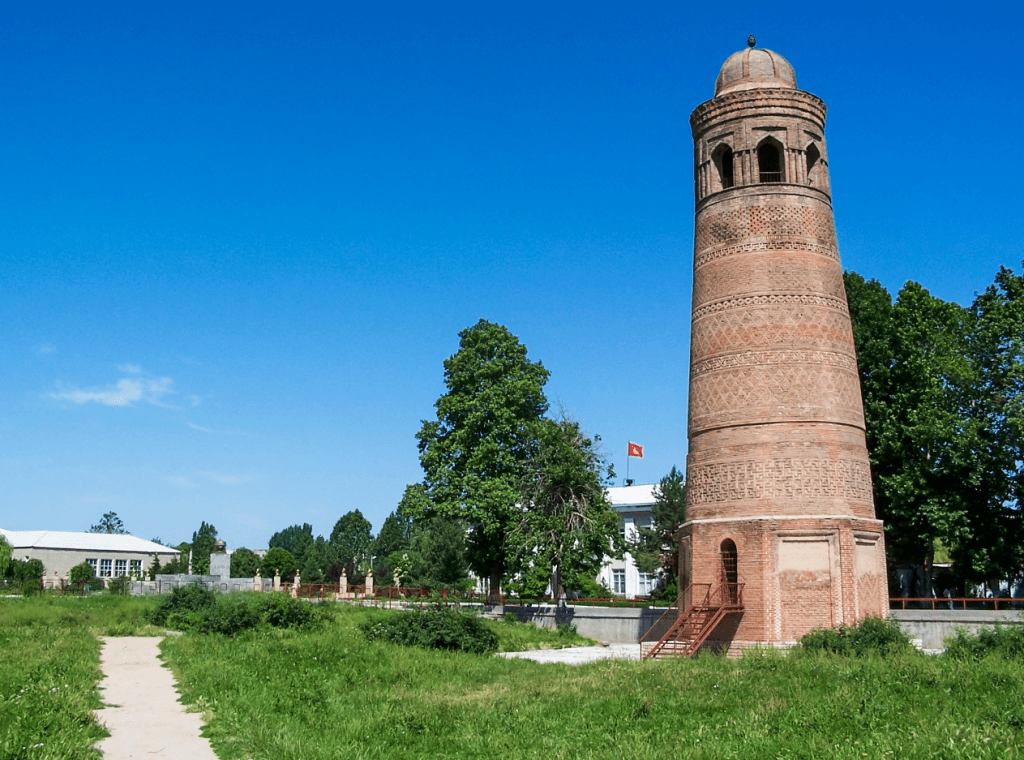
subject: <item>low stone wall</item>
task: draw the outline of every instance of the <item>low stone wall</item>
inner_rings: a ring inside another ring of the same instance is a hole
[[[507,613],[512,613],[523,623],[535,623],[538,627],[554,629],[561,621],[575,626],[579,634],[605,643],[637,643],[640,638],[666,610],[662,608],[641,609],[580,606],[557,607],[553,605],[495,606],[490,614],[500,617]]]
[[[560,608],[551,605],[493,607],[491,614],[500,617],[506,613],[512,613],[522,622],[531,622],[542,628],[554,628],[563,621],[577,626],[577,630],[581,635],[608,643],[636,643],[665,611],[661,608],[642,609],[571,606]],[[894,610],[889,613],[912,639],[920,640],[923,649],[944,649],[944,640],[953,634],[958,626],[973,633],[984,627],[991,627],[998,623],[1007,624],[1024,624],[1024,617],[1017,611],[949,610]]]
[[[964,628],[973,633],[984,627],[994,627],[997,623],[1019,625],[1024,623],[1020,611],[962,610],[933,610],[927,609],[909,610],[892,610],[890,614],[911,638],[920,640],[924,649],[941,649],[945,647],[944,640],[954,634],[956,628]]]
[[[180,586],[186,586],[198,583],[209,589],[222,592],[241,591],[254,591],[254,578],[223,578],[219,576],[183,575],[157,575],[154,581],[131,581],[129,594],[134,595],[162,594]],[[273,578],[261,579],[264,592],[273,589]]]

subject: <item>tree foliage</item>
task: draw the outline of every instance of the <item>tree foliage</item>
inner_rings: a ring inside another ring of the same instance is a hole
[[[260,563],[260,573],[262,577],[274,577],[278,572],[283,581],[293,581],[298,568],[294,558],[287,550],[279,547],[270,548]]]
[[[1024,526],[1021,521],[1022,439],[1024,392],[1024,281],[1010,270],[1002,268],[995,282],[967,308],[935,298],[917,283],[907,282],[894,301],[879,283],[848,272],[845,276],[862,388],[876,512],[886,524],[887,550],[892,561],[929,561],[937,541],[948,547],[959,571],[966,579],[979,580],[1016,571],[1024,554]]]
[[[630,549],[640,572],[651,573],[662,570],[664,588],[678,587],[678,533],[686,518],[686,496],[685,473],[673,466],[668,474],[664,476],[654,490],[655,501],[652,510],[653,522],[651,528],[643,527],[639,529],[637,538]]]
[[[303,564],[306,553],[314,543],[312,526],[307,522],[300,526],[296,524],[275,533],[268,542],[268,548],[278,547],[287,550],[299,565]]]
[[[525,346],[503,326],[483,320],[459,333],[460,350],[444,362],[446,393],[436,401],[437,419],[424,422],[417,436],[421,463],[425,474],[424,486],[431,512],[468,525],[468,562],[477,576],[490,578],[491,592],[496,593],[508,567],[507,537],[519,516],[520,489],[525,465],[548,405],[543,390],[549,372],[539,363],[528,360]]]
[[[11,546],[4,536],[0,535],[0,579],[6,577],[11,564],[11,559],[13,550]]]
[[[92,533],[119,534],[125,534],[129,533],[124,528],[122,521],[115,512],[109,512],[104,514],[98,524],[92,525],[88,531]]]
[[[71,568],[69,572],[69,578],[72,583],[89,583],[94,581],[96,577],[94,568],[87,562],[82,562]]]
[[[232,578],[250,578],[255,576],[259,566],[259,558],[254,552],[249,549],[244,547],[240,547],[232,552],[230,559],[230,574]]]
[[[543,568],[552,585],[553,593],[561,600],[565,595],[565,587],[577,587],[581,577],[592,579],[599,572],[607,557],[622,557],[623,547],[618,531],[619,517],[607,500],[606,487],[612,480],[613,473],[599,450],[600,437],[587,435],[577,422],[569,419],[556,421],[545,419],[526,461],[520,488],[521,500],[517,519],[509,535],[510,557],[513,570],[521,573]]]
[[[360,510],[356,509],[348,512],[338,519],[332,531],[329,539],[333,549],[335,562],[346,571],[350,582],[355,582],[355,578],[364,573],[367,568],[363,567],[364,559],[368,561],[372,554],[373,537],[371,524],[363,515]]]
[[[192,573],[196,575],[208,575],[210,568],[210,556],[216,548],[217,531],[214,526],[203,521],[200,527],[193,535],[190,546],[192,554]]]

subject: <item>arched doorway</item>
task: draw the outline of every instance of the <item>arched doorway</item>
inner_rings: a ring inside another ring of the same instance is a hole
[[[738,586],[738,558],[736,545],[732,539],[727,538],[720,544],[721,570],[721,580],[730,601],[735,604],[737,600]]]

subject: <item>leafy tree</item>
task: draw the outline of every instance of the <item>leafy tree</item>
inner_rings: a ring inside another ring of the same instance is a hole
[[[300,566],[303,564],[306,552],[312,547],[314,540],[311,524],[306,523],[300,526],[293,525],[272,535],[267,548],[273,548],[277,547],[285,549],[292,555]]]
[[[214,526],[203,521],[198,531],[194,532],[191,543],[192,557],[192,573],[196,575],[209,575],[210,563],[210,556],[215,549],[217,535],[217,531]]]
[[[69,580],[73,583],[93,583],[96,579],[94,568],[87,562],[82,562],[70,569],[69,574]]]
[[[849,272],[845,277],[858,357],[876,510],[886,524],[887,550],[892,561],[929,562],[937,545],[947,546],[959,570],[968,579],[981,580],[1018,569],[1024,536],[1020,519],[1021,427],[1024,315],[1022,280],[1004,267],[993,285],[977,298],[969,310],[933,297],[917,283],[907,282],[894,303],[881,285]]]
[[[312,544],[306,550],[301,567],[301,577],[303,581],[311,583],[324,583],[327,577],[332,556],[334,556],[333,548],[322,536],[318,536]]]
[[[373,544],[373,553],[377,558],[374,568],[374,572],[380,583],[386,584],[392,581],[395,565],[390,562],[390,557],[395,554],[400,554],[410,548],[410,540],[412,529],[412,518],[401,514],[397,509],[387,517],[382,526],[378,535]]]
[[[508,567],[507,535],[519,520],[520,487],[524,474],[524,466],[548,405],[542,388],[550,375],[541,363],[528,361],[525,346],[503,326],[483,320],[459,333],[460,350],[444,362],[446,392],[435,404],[438,419],[424,422],[417,436],[425,489],[430,503],[429,512],[469,525],[468,558],[470,567],[480,577],[489,577],[491,594],[497,594]]]
[[[163,572],[166,573],[162,568],[158,554],[153,554],[153,560],[147,572],[150,581],[155,580],[155,576]]]
[[[123,523],[115,512],[108,512],[103,515],[99,523],[90,527],[89,532],[95,533],[116,534],[125,534],[129,533],[123,528]]]
[[[33,558],[24,561],[16,562],[16,579],[20,582],[23,594],[29,595],[36,593],[39,589],[40,583],[45,571],[43,563],[38,559]]]
[[[404,584],[430,589],[466,590],[473,585],[468,575],[466,536],[465,526],[459,521],[436,515],[415,521],[410,549],[402,554],[405,562],[408,581]]]
[[[516,570],[525,571],[531,567],[546,568],[555,594],[560,600],[565,598],[565,585],[578,585],[578,577],[582,576],[592,579],[598,573],[608,557],[622,557],[622,541],[618,531],[619,517],[607,500],[606,489],[614,474],[599,451],[600,437],[587,435],[576,421],[563,419],[559,421],[545,420],[536,443],[527,460],[521,490],[523,498],[518,520],[510,534],[511,555]]]
[[[232,552],[230,559],[230,574],[232,578],[250,578],[255,576],[259,566],[259,558],[254,552],[247,548],[241,547]]]
[[[0,534],[0,579],[6,577],[11,564],[11,560],[13,549],[6,539]]]
[[[634,555],[639,572],[654,573],[660,568],[663,572],[663,589],[678,588],[678,554],[679,530],[685,521],[686,509],[686,496],[685,473],[673,466],[668,474],[662,478],[654,490],[655,501],[652,508],[653,526],[640,528],[638,537],[630,550]]]
[[[298,568],[294,559],[288,551],[279,547],[274,547],[267,552],[260,564],[260,572],[262,577],[272,577],[279,571],[282,580],[290,582],[294,580],[294,576]]]
[[[371,550],[373,542],[372,525],[362,514],[360,510],[356,509],[345,514],[336,522],[329,539],[334,551],[333,558],[336,563],[345,569],[350,582],[354,582],[356,572],[364,558],[368,560],[372,554]]]

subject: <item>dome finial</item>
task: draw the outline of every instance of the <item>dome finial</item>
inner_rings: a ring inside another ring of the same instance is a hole
[[[756,46],[756,39],[753,33],[748,36],[747,43],[748,47],[753,48]]]

